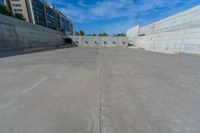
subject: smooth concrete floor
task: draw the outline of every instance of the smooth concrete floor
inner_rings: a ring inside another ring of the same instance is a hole
[[[182,54],[176,55],[163,54],[125,48],[80,48],[76,47],[35,53],[3,58],[0,59],[0,133],[200,133],[200,56]]]

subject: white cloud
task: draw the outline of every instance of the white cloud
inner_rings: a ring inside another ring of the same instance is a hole
[[[120,17],[132,17],[137,15],[143,12],[152,10],[156,8],[162,8],[172,6],[177,4],[181,2],[181,0],[176,0],[172,2],[171,0],[150,0],[152,1],[146,0],[140,0],[138,4],[138,2],[134,2],[134,0],[108,0],[104,1],[104,0],[96,2],[95,4],[87,4],[82,0],[78,0],[77,5],[65,2],[66,7],[62,7],[61,10],[62,11],[73,20],[79,22],[87,21],[91,20],[95,20],[108,19]],[[49,0],[51,1],[53,0]]]
[[[107,23],[100,28],[105,28],[105,31],[109,29],[118,32],[124,31],[121,29],[123,28],[125,32],[125,28],[126,29],[130,27],[130,26],[140,22],[145,21],[145,18],[140,16],[145,16],[151,15],[152,12],[158,12],[162,9],[168,8],[172,8],[170,12],[177,11],[176,9],[178,4],[183,3],[183,0],[130,0],[103,0],[91,3],[90,4],[86,3],[86,0],[76,0],[77,2],[73,4],[74,3],[67,2],[67,0],[49,0],[51,3],[56,2],[57,5],[62,5],[60,6],[59,6],[61,11],[67,16],[75,22],[78,23],[83,23],[103,21],[108,21],[114,19],[118,19],[123,18],[125,19],[123,20],[127,22],[120,21],[122,22],[116,22],[115,24],[111,23]],[[158,18],[161,16],[154,16]],[[188,0],[188,3],[192,1]],[[163,15],[162,14],[160,13],[162,17]],[[167,10],[165,13],[166,14]],[[112,28],[110,29],[111,26]]]

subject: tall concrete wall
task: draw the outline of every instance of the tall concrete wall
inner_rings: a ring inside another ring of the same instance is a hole
[[[99,36],[101,37],[97,36],[70,36],[70,38],[72,38],[73,43],[81,47],[100,47],[98,46],[105,47],[127,47],[128,45],[128,38],[126,37],[105,37]]]
[[[185,52],[189,52],[200,53],[200,6],[198,6],[193,8],[162,20],[146,26],[142,27],[139,28],[139,32],[137,31],[138,34],[132,30],[131,29],[127,31],[127,36],[133,39],[132,35],[134,35],[135,40],[134,44],[139,47],[148,48],[155,48],[167,50],[173,50]],[[130,33],[130,31],[134,32],[135,33]],[[132,43],[131,39],[129,43]]]
[[[139,34],[140,28],[140,26],[138,25],[132,28],[127,31],[127,36],[130,44],[135,44],[137,40]]]
[[[9,50],[22,49],[29,48],[46,47],[50,47],[59,46],[64,44],[64,40],[63,39],[65,35],[61,32],[47,28],[22,21],[17,19],[2,15],[0,15],[0,50]]]
[[[170,31],[179,30],[187,28],[199,27],[200,25],[200,6],[197,6],[193,8],[177,14],[169,17],[162,20],[146,26],[140,28],[140,30],[139,34],[150,34],[155,33],[166,32]]]

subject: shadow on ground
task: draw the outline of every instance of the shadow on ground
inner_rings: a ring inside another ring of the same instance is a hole
[[[29,49],[16,50],[6,51],[0,51],[0,58],[2,58],[14,56],[20,55],[29,54],[40,52],[54,50],[58,49],[67,48],[78,47],[76,46],[63,46],[59,47],[55,47],[45,48]]]

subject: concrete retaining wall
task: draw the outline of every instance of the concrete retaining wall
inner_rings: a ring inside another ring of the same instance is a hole
[[[200,14],[200,6],[197,6],[193,8],[177,14],[164,19],[154,23],[140,28],[139,35],[144,34],[148,35],[149,34],[155,33],[166,32],[171,31],[184,29],[189,28],[200,27]]]
[[[136,46],[146,48],[150,48],[168,50],[172,50],[186,52],[200,53],[200,6],[198,6],[183,12],[179,13],[175,15],[162,20],[146,26],[142,27],[139,28],[137,26],[127,31],[127,36],[132,39],[135,38],[135,43],[131,40],[129,40],[130,43],[134,43]],[[135,31],[132,29],[137,29],[137,27],[140,31]]]
[[[70,36],[70,38],[72,38],[73,43],[81,47],[100,47],[98,46],[105,47],[127,47],[128,45],[128,38],[126,37],[110,37],[94,36]]]
[[[200,53],[200,28],[188,28],[190,29],[186,29],[174,31],[159,33],[155,34],[151,34],[143,37],[138,37],[137,42],[137,46],[145,48],[150,48],[168,50],[172,50],[170,51],[176,50],[174,51],[189,52]]]
[[[61,32],[47,28],[37,25],[36,25],[10,17],[6,16],[0,14],[0,50],[12,50],[29,48],[48,47],[50,47],[59,46],[64,44],[64,40],[63,39],[65,35]]]

